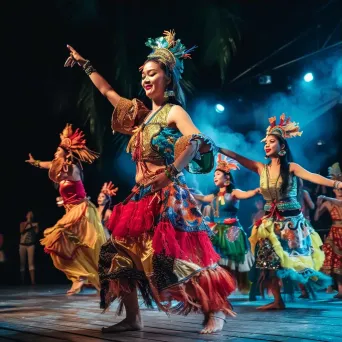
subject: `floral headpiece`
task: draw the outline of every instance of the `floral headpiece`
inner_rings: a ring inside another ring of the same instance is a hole
[[[230,173],[231,170],[239,170],[239,167],[236,161],[227,157],[223,156],[220,154],[218,154],[217,161],[217,166],[215,170],[216,171],[221,171],[225,173]]]
[[[328,169],[329,178],[334,179],[332,180],[342,181],[342,172],[340,166],[338,162],[336,162],[330,167]]]
[[[152,53],[149,54],[147,58],[150,59],[157,59],[167,66],[167,67],[173,74],[175,83],[178,83],[184,70],[183,59],[191,59],[190,51],[191,53],[198,46],[195,46],[187,50],[185,46],[181,43],[180,39],[175,40],[175,36],[176,34],[174,30],[164,31],[162,36],[154,39],[150,37],[145,44],[152,49]],[[144,67],[140,67],[140,71],[141,69]]]
[[[64,148],[72,154],[72,156],[81,161],[91,164],[95,159],[99,157],[99,154],[87,148],[86,144],[86,140],[84,138],[84,134],[81,130],[77,129],[73,132],[72,126],[71,124],[67,124],[63,131],[60,135],[61,142],[59,146]]]
[[[266,137],[260,141],[264,142],[269,135],[274,135],[282,137],[283,139],[292,138],[297,136],[301,136],[303,132],[300,131],[300,129],[299,124],[295,122],[291,122],[291,120],[289,116],[287,119],[284,113],[280,116],[280,121],[278,125],[277,125],[275,116],[270,118],[269,119],[270,126],[266,129]]]
[[[117,190],[118,192],[118,187],[114,188],[114,184],[110,181],[109,183],[105,182],[101,190],[102,193],[111,197],[112,196],[116,196]]]

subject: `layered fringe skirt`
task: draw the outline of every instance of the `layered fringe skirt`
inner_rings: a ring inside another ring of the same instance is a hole
[[[69,204],[65,206],[66,214],[53,227],[49,228],[44,231],[44,238],[40,241],[44,248],[45,252],[50,254],[53,261],[54,266],[66,274],[67,278],[73,282],[80,280],[85,280],[85,283],[89,283],[99,290],[100,288],[98,272],[98,262],[101,247],[106,241],[103,227],[99,215],[95,206],[89,200],[85,199],[77,204]]]
[[[114,208],[109,224],[109,228],[112,232],[112,237],[101,249],[99,268],[101,287],[101,307],[107,309],[112,301],[120,299],[119,312],[122,307],[122,299],[134,289],[138,288],[147,306],[152,307],[154,301],[162,311],[184,314],[197,311],[205,314],[221,311],[229,315],[234,315],[232,307],[227,298],[235,289],[235,280],[228,272],[216,264],[221,257],[214,251],[209,237],[211,233],[196,205],[195,200],[190,193],[184,181],[184,176],[179,176],[177,180],[160,191],[151,194],[151,187],[138,186],[134,188],[130,197],[124,202]],[[179,305],[172,307],[170,301],[178,301]]]

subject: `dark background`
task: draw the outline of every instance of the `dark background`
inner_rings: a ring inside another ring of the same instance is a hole
[[[98,71],[103,74],[117,91],[127,97],[139,96],[139,68],[149,51],[144,45],[147,38],[159,36],[164,29],[175,29],[179,38],[189,46],[194,43],[200,47],[193,53],[193,60],[187,62],[184,78],[191,81],[194,93],[187,95],[189,113],[199,98],[209,98],[211,102],[222,101],[234,103],[243,97],[243,103],[236,107],[240,114],[229,118],[228,127],[243,134],[255,129],[256,123],[249,115],[254,103],[263,101],[276,92],[285,92],[291,79],[299,77],[313,59],[307,58],[271,73],[273,78],[273,84],[265,88],[258,84],[258,76],[276,66],[321,48],[329,37],[329,45],[341,40],[340,29],[334,30],[341,17],[340,1],[171,1],[54,1],[10,1],[3,11],[6,26],[4,30],[2,76],[3,90],[3,143],[2,168],[5,172],[3,180],[3,221],[1,230],[4,234],[7,262],[0,275],[2,283],[15,284],[19,282],[19,225],[28,210],[33,210],[42,230],[53,225],[65,210],[56,206],[55,199],[58,194],[46,172],[24,163],[30,151],[36,159],[51,160],[59,141],[59,134],[67,122],[83,129],[87,136],[88,147],[101,151],[102,157],[91,166],[85,165],[85,187],[94,202],[104,181],[111,180],[121,188],[114,203],[126,197],[133,183],[134,165],[121,151],[125,145],[125,137],[111,134],[110,121],[112,108],[91,85],[82,70],[62,68],[68,54],[66,43],[74,46],[82,55],[91,60]],[[327,167],[336,161],[342,161],[341,128],[341,103],[330,110],[311,127],[334,125],[334,132],[325,131],[324,138],[336,153],[310,171],[326,174]],[[44,254],[41,246],[37,245],[36,254],[37,283],[66,283],[65,276],[53,267],[49,256]],[[298,40],[236,81],[231,82],[235,77],[285,44],[297,38]],[[248,201],[241,206],[245,213],[240,215],[245,227],[249,225],[253,201]],[[324,154],[327,145],[320,147],[310,142],[302,147],[309,154]],[[236,53],[231,47],[224,56],[222,52],[229,37],[235,41]],[[221,45],[213,40],[218,31],[224,39]],[[321,53],[323,57],[331,54],[334,49]],[[118,155],[124,163],[116,163]],[[317,66],[317,78],[320,71]],[[310,133],[310,125],[306,131]]]

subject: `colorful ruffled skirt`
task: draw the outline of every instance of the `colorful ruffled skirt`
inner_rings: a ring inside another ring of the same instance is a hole
[[[325,241],[323,245],[323,250],[325,254],[325,260],[322,269],[323,272],[335,278],[337,281],[342,282],[342,221],[337,221],[339,222],[334,222]]]
[[[112,301],[120,299],[119,312],[122,307],[122,300],[126,294],[138,288],[147,306],[152,307],[154,301],[161,310],[184,314],[194,311],[206,313],[221,311],[229,315],[234,315],[231,305],[227,298],[235,289],[235,281],[231,275],[217,264],[220,257],[214,250],[209,237],[212,233],[196,206],[196,202],[190,193],[185,183],[183,176],[179,176],[176,180],[158,192],[152,193],[150,187],[136,186],[127,200],[114,207],[112,215],[108,226],[112,233],[111,239],[105,243],[101,249],[99,268],[101,287],[101,307],[107,309]],[[171,300],[180,302],[176,307],[171,307]]]
[[[103,227],[97,210],[93,203],[85,199],[77,204],[71,204],[65,205],[66,213],[53,227],[49,228],[44,231],[44,238],[40,240],[45,252],[50,254],[53,261],[54,266],[66,274],[67,278],[73,282],[80,280],[84,280],[86,284],[89,283],[99,290],[100,288],[98,272],[98,263],[101,245],[106,241]]]
[[[322,242],[318,234],[313,229],[308,220],[306,220],[300,210],[289,210],[280,212],[276,210],[272,216],[269,212],[253,226],[251,237],[249,238],[252,251],[255,255],[256,261],[256,268],[261,269],[259,280],[261,287],[267,286],[271,278],[276,276],[283,280],[284,285],[286,282],[288,288],[294,288],[295,283],[307,286],[309,294],[314,290],[323,289],[331,284],[331,278],[320,272],[324,259],[324,254],[320,247],[322,246]]]
[[[249,245],[246,233],[244,232],[243,228],[236,217],[232,217],[224,219],[223,223],[209,223],[209,225],[212,230],[213,234],[211,238],[215,251],[220,255],[219,265],[220,265],[234,272],[237,282],[239,290],[249,290],[249,282],[247,272],[249,272],[254,262],[254,257],[249,248]]]

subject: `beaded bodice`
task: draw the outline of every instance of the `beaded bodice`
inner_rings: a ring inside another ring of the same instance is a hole
[[[289,180],[289,185],[287,189],[283,194],[281,191],[282,179],[280,175],[276,178],[271,178],[269,174],[267,165],[265,165],[260,176],[260,189],[262,195],[266,201],[265,208],[264,206],[265,211],[269,211],[272,202],[275,202],[279,210],[287,210],[300,209],[301,206],[297,199],[297,181],[296,176],[290,173]]]
[[[167,118],[172,106],[171,104],[165,104],[150,120],[140,126],[139,132],[132,137],[131,146],[130,151],[135,161],[147,161],[151,162],[162,161],[168,164],[172,163],[174,160],[174,146],[178,138],[182,136],[179,130],[175,128],[171,128],[167,126]],[[136,153],[139,148],[141,152],[140,153]]]

